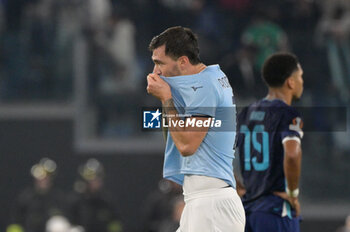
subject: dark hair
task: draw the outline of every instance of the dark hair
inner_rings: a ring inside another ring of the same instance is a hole
[[[199,49],[198,45],[197,36],[189,28],[185,28],[180,26],[175,26],[177,27],[172,27],[167,29],[163,32],[153,38],[149,45],[149,50],[152,51],[161,46],[165,44],[165,54],[173,58],[173,59],[177,59],[182,56],[187,56],[192,65],[197,64],[201,62],[199,56]]]
[[[267,59],[264,63],[262,70],[262,77],[266,84],[270,87],[281,87],[284,83],[287,78],[291,76],[293,72],[297,70],[299,62],[296,56],[292,54],[288,53],[276,53],[267,58]]]

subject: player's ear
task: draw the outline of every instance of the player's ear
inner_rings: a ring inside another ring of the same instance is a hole
[[[286,84],[289,89],[294,89],[295,87],[295,81],[293,77],[291,76],[286,79]]]
[[[188,64],[189,62],[189,60],[187,56],[182,56],[178,58],[179,65],[184,66]]]

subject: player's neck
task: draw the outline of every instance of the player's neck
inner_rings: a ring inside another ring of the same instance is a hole
[[[203,71],[207,66],[205,64],[201,63],[194,65],[190,65],[188,69],[184,70],[182,74],[180,75],[192,75],[197,74]]]
[[[274,100],[277,99],[281,100],[287,104],[287,105],[291,105],[292,101],[292,96],[284,91],[283,89],[274,89],[270,88],[269,91],[268,96],[267,94],[266,99],[270,100]]]

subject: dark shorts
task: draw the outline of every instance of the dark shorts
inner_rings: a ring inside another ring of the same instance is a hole
[[[287,217],[282,217],[278,215],[269,213],[261,212],[253,212],[247,215],[246,216],[246,223],[245,232],[300,232],[300,217],[291,219]]]

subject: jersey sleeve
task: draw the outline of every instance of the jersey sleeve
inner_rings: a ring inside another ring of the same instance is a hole
[[[283,120],[281,124],[281,137],[282,143],[289,140],[295,140],[299,142],[300,142],[303,137],[303,129],[302,131],[303,126],[303,122],[302,118],[298,112],[294,109],[291,108],[287,110],[286,111],[284,115]]]
[[[190,96],[188,96],[185,100],[186,105],[185,112],[186,115],[199,116],[204,116],[215,117],[215,115],[218,99],[218,95],[214,86],[209,83],[203,84],[205,83],[201,84],[198,84],[197,89],[192,87]]]

